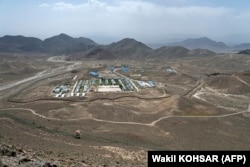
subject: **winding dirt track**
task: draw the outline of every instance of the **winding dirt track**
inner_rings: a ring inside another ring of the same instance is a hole
[[[0,91],[11,88],[15,86],[17,86],[23,83],[36,79],[40,77],[45,76],[44,72],[45,73],[47,71],[43,71],[41,72],[40,72],[35,75],[31,77],[26,78],[19,81],[14,82],[0,86]],[[45,74],[47,75],[48,75],[50,74]]]
[[[99,119],[91,117],[85,117],[73,119],[63,119],[47,117],[43,115],[37,113],[35,110],[26,108],[3,108],[5,109],[0,109],[1,110],[10,110],[8,111],[15,110],[28,111],[32,114],[42,118],[45,119],[60,121],[70,121],[87,120],[92,120],[98,122],[102,122],[114,124],[122,124],[135,125],[150,126],[154,126],[159,122],[165,119],[172,118],[172,117],[179,118],[220,118],[232,116],[248,112],[250,112],[249,110],[227,114],[222,115],[206,116],[188,116],[172,115],[159,118],[149,123],[132,122],[114,121]],[[58,73],[62,72],[61,69],[55,69],[53,73],[46,73],[45,71],[41,72],[34,76],[29,78],[24,79],[20,81],[6,85],[0,87],[0,91],[6,89],[16,86],[25,82],[26,82],[40,78],[42,78],[46,76],[55,75]],[[164,94],[158,97],[146,98],[141,97],[137,96],[124,96],[116,98],[110,99],[112,98],[104,98],[92,99],[78,101],[80,102],[87,102],[99,100],[115,100],[121,98],[130,97],[147,100],[166,98],[168,98],[172,96],[167,96],[164,91]],[[76,68],[77,65],[79,65],[79,62],[73,62],[73,64],[69,62],[65,62],[64,60],[56,60],[52,58],[49,58],[48,61],[58,62],[64,62],[69,64],[65,70],[66,71],[68,71]],[[27,103],[39,101],[44,100],[52,100],[69,101],[73,101],[73,100],[67,99],[56,99],[50,98],[52,99],[38,99],[33,101],[25,102],[19,102],[13,101],[9,99],[7,100],[8,102],[17,103]],[[187,95],[192,92],[196,89],[201,87],[203,82],[199,81],[196,86],[192,89],[185,93],[184,96]],[[247,85],[250,86],[249,84],[237,77],[238,80]],[[74,100],[74,102],[79,102],[75,100]]]
[[[0,91],[14,87],[27,82],[30,81],[41,78],[46,77],[47,77],[62,73],[64,71],[66,72],[74,69],[78,67],[76,66],[82,63],[79,61],[73,62],[69,62],[65,61],[62,59],[55,59],[55,57],[51,57],[46,60],[49,62],[59,62],[69,64],[64,70],[63,67],[54,68],[52,72],[47,72],[46,70],[38,73],[35,75],[31,77],[26,78],[18,81],[7,84],[0,86]]]
[[[236,75],[236,79],[242,83],[250,87],[250,83],[249,85],[248,83],[237,76]]]
[[[0,109],[1,110],[18,110],[27,111],[31,112],[31,114],[35,115],[44,119],[60,121],[70,121],[87,120],[93,120],[93,121],[109,123],[116,124],[123,124],[134,125],[151,126],[151,127],[156,125],[159,122],[165,119],[176,117],[174,118],[220,118],[232,116],[241,114],[245,113],[250,112],[250,109],[246,110],[247,111],[242,111],[228,114],[209,116],[189,116],[173,115],[162,117],[150,123],[131,122],[115,121],[106,120],[90,117],[85,117],[73,119],[62,119],[47,117],[43,115],[39,114],[32,109],[22,108],[6,108],[4,109]]]

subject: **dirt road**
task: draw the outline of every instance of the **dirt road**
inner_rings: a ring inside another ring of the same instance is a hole
[[[82,63],[79,61],[70,62],[64,61],[62,58],[60,58],[51,57],[47,59],[47,61],[52,62],[56,62],[65,63],[69,65],[65,67],[59,67],[55,68],[50,72],[48,72],[45,70],[36,74],[36,75],[17,81],[7,84],[0,86],[0,91],[14,87],[27,82],[30,81],[41,78],[46,77],[50,77],[54,75],[55,75],[69,71],[73,70],[78,68],[78,64],[79,65]]]
[[[87,120],[93,120],[93,121],[109,123],[114,124],[123,124],[134,125],[151,126],[151,127],[156,125],[159,122],[165,119],[176,117],[174,118],[220,118],[233,116],[245,113],[250,112],[250,103],[248,109],[248,110],[232,113],[220,115],[206,116],[187,116],[177,115],[173,115],[162,117],[159,118],[149,123],[131,122],[117,121],[113,121],[101,119],[99,119],[92,117],[84,117],[72,119],[63,119],[47,117],[43,115],[37,113],[35,110],[26,108],[10,108],[0,109],[0,111],[1,111],[10,110],[8,111],[14,110],[18,110],[27,111],[31,112],[31,114],[35,115],[44,119],[62,121],[70,121]]]

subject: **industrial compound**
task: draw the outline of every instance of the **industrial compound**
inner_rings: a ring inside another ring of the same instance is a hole
[[[96,72],[92,72],[92,71],[88,74],[94,79],[84,80],[77,80],[77,75],[73,77],[71,84],[69,84],[57,86],[52,91],[55,97],[71,97],[75,96],[82,97],[86,96],[89,92],[130,92],[139,91],[139,88],[151,87],[155,87],[153,81],[146,81],[148,82],[143,81],[133,80],[126,77],[122,77],[120,76],[116,78],[106,78],[100,77],[98,73]]]

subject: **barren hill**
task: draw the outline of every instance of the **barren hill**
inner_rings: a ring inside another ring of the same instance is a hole
[[[108,45],[99,45],[92,40],[87,38],[79,37],[81,38],[74,38],[68,35],[61,33],[61,34],[48,38],[43,41],[37,38],[28,37],[20,36],[7,36],[0,38],[0,51],[7,52],[38,52],[54,54],[66,54],[70,55],[67,60],[97,59],[95,60],[126,59],[157,58],[179,58],[196,56],[200,57],[209,56],[213,56],[217,54],[209,50],[205,49],[196,49],[190,50],[185,48],[181,46],[165,46],[158,49],[153,49],[149,47],[143,43],[130,38],[125,38],[119,41],[112,43]],[[193,48],[194,45],[199,48],[208,48],[206,46],[225,48],[227,46],[223,43],[213,41],[207,38],[200,38],[198,39],[192,39],[186,40],[180,43],[189,48]]]
[[[189,50],[183,47],[179,46],[167,46],[157,49],[153,50],[151,54],[156,58],[158,57],[165,58],[181,58],[189,56],[199,56],[197,57],[204,56],[212,56],[216,55],[215,53],[209,50],[205,49],[197,49]]]
[[[206,37],[201,37],[203,38],[189,39],[180,42],[168,44],[171,46],[181,46],[190,49],[207,49],[215,51],[219,51],[228,49],[228,47],[225,43],[221,42],[217,42]]]
[[[189,50],[183,47],[177,46],[165,46],[167,47],[162,47],[153,51],[152,55],[155,57],[176,57],[174,58],[186,57],[188,54]]]
[[[40,52],[43,51],[42,40],[38,39],[39,38],[29,37],[25,37],[20,35],[16,36],[12,36],[8,35],[7,36],[1,37],[0,40],[0,51],[3,52],[20,52],[24,51],[29,52],[36,51]]]
[[[111,52],[119,57],[129,56],[130,57],[138,57],[140,54],[143,58],[143,55],[148,51],[152,49],[150,48],[144,44],[133,39],[127,38],[126,38],[117,42],[111,43],[111,44],[104,47],[106,49],[111,51]]]
[[[192,49],[194,50],[190,50],[188,53],[188,55],[193,56],[214,56],[217,54],[213,52],[213,51],[205,49]]]
[[[250,43],[241,43],[243,44],[235,45],[233,48],[236,50],[243,50],[250,49]]]
[[[48,53],[61,54],[73,52],[85,51],[94,47],[98,45],[93,41],[87,38],[79,37],[81,38],[73,38],[65,34],[59,34],[61,35],[54,36],[50,38],[48,38],[43,41],[37,38],[32,37],[16,36],[5,36],[0,38],[0,51],[3,52],[44,52]]]
[[[67,35],[62,33],[63,34],[60,34],[44,40],[43,45],[43,46],[47,52],[56,53],[68,53],[73,52],[84,51],[94,47],[98,45],[93,41],[87,38],[82,38],[84,37],[78,38],[73,38]]]
[[[108,45],[98,46],[86,52],[82,52],[81,54],[77,54],[79,56],[76,56],[76,54],[73,54],[69,57],[69,60],[84,59],[114,59],[133,58],[143,58],[148,52],[153,50],[144,44],[133,39],[127,38],[126,38],[116,42],[112,43]]]
[[[91,59],[122,59],[127,58],[132,59],[153,58],[164,58],[162,59],[171,58],[179,58],[195,56],[212,56],[217,55],[213,52],[205,49],[201,49],[189,50],[183,47],[179,46],[168,46],[162,47],[158,49],[152,49],[147,46],[144,44],[133,39],[125,38],[123,40],[109,44],[110,45],[99,46],[89,51],[81,53],[82,54],[74,54],[68,58],[70,59],[68,60]]]
[[[245,49],[247,50],[243,50],[239,52],[239,54],[243,54],[250,55],[250,49]],[[249,48],[250,48],[250,47],[249,46]]]

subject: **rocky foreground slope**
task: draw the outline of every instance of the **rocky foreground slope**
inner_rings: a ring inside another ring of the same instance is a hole
[[[62,164],[58,161],[54,161],[54,159],[53,159],[45,153],[40,151],[27,150],[28,149],[24,150],[23,148],[5,144],[1,144],[0,149],[0,166],[3,167],[10,167],[19,166],[26,167],[30,166],[37,167],[43,166],[41,167],[55,167],[59,165],[61,166]]]
[[[7,144],[0,143],[0,167],[110,167],[141,166],[145,166],[145,162],[139,165],[140,164],[138,164],[119,162],[116,155],[114,155],[114,161],[110,161],[106,162],[102,161],[96,157],[88,158],[89,157],[76,156],[72,154],[72,156],[68,156],[64,154],[57,154],[59,153],[49,151],[33,150],[29,148],[25,148],[20,146],[15,146]],[[118,156],[121,150],[117,149],[115,150]],[[127,154],[123,156],[131,156],[128,152]],[[143,156],[143,160],[144,162],[147,158]],[[136,154],[132,157],[138,158]]]

